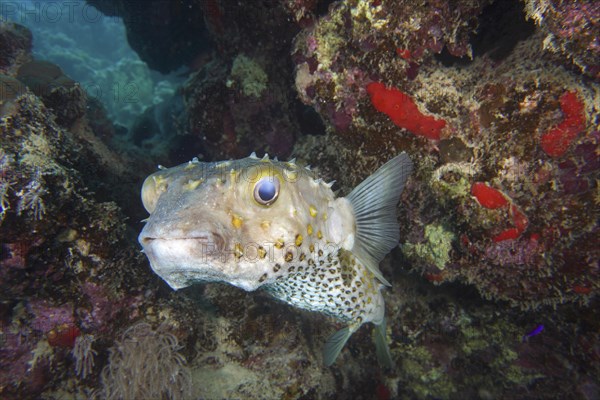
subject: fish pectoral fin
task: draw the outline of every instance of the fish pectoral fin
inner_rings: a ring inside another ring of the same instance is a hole
[[[326,342],[323,351],[323,357],[325,366],[330,366],[334,363],[342,349],[353,332],[349,326],[338,331],[329,337]]]
[[[385,317],[381,324],[375,326],[373,333],[373,339],[375,344],[376,350],[377,359],[381,366],[391,369],[394,368],[394,365],[388,343],[386,329],[386,322]]]
[[[379,263],[387,253],[399,243],[399,228],[396,218],[396,206],[399,201],[400,195],[412,170],[413,165],[407,153],[402,153],[389,161],[361,183],[346,197],[352,204],[356,221],[356,233],[354,245],[352,251],[379,280],[389,286],[379,270]]]

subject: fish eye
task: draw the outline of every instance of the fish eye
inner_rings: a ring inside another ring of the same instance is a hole
[[[141,193],[142,202],[144,207],[149,214],[153,213],[156,207],[158,199],[162,191],[158,186],[156,182],[155,177],[151,175],[147,178],[145,180],[142,186]]]
[[[256,202],[262,205],[268,206],[274,203],[279,195],[280,184],[278,178],[270,176],[261,178],[255,185],[254,188],[254,198]]]

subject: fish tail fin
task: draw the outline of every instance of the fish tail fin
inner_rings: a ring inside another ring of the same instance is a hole
[[[373,333],[373,338],[376,348],[376,352],[377,358],[381,366],[391,369],[394,367],[394,362],[393,362],[387,339],[386,328],[386,322],[385,317],[381,323],[375,326]]]
[[[330,366],[334,363],[342,349],[353,332],[348,326],[338,331],[329,337],[326,342],[323,351],[323,357],[325,366]]]
[[[352,251],[364,264],[366,268],[370,271],[383,283],[390,286],[389,282],[384,278],[379,269],[379,263],[387,253],[399,243],[399,228],[396,218],[396,208],[400,195],[411,172],[413,165],[407,153],[402,153],[389,161],[361,183],[349,194],[347,198],[353,206],[356,220],[356,237]]]

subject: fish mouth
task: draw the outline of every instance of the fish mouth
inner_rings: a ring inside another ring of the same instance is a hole
[[[207,232],[183,234],[179,232],[175,235],[165,237],[146,235],[142,232],[138,239],[143,248],[144,252],[150,261],[150,265],[154,272],[166,281],[173,289],[177,290],[199,281],[211,281],[222,280],[221,274],[218,267],[222,251],[225,245],[225,240],[222,235],[214,232]]]
[[[178,265],[185,269],[186,266],[193,265],[197,263],[209,263],[213,260],[219,258],[223,252],[226,243],[225,239],[222,235],[215,232],[202,232],[198,233],[194,232],[187,234],[178,234],[170,236],[161,236],[145,235],[143,231],[138,239],[151,263],[155,267],[166,264],[174,265]]]
[[[139,242],[145,250],[154,246],[160,246],[165,245],[167,246],[187,243],[189,245],[194,245],[194,244],[202,250],[202,254],[207,255],[221,252],[225,245],[225,240],[222,235],[215,232],[209,232],[201,234],[196,234],[180,236],[162,237],[144,236],[140,235]]]

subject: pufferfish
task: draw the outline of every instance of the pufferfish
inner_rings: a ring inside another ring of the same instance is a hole
[[[164,168],[146,178],[141,191],[143,205],[150,215],[138,238],[154,272],[175,290],[201,282],[224,282],[248,291],[263,289],[274,297],[293,306],[330,315],[346,323],[346,327],[335,333],[327,340],[323,353],[324,365],[333,364],[350,336],[364,323],[370,322],[375,325],[374,336],[378,358],[385,367],[392,365],[386,334],[382,289],[389,284],[380,271],[379,262],[399,242],[399,228],[396,218],[396,206],[406,181],[412,170],[412,162],[405,152],[389,161],[355,188],[347,197],[336,197],[331,188],[333,182],[326,183],[307,167],[299,167],[294,161],[282,162],[265,156],[261,160],[253,153],[250,157],[238,160],[206,163],[196,160],[171,168]]]

